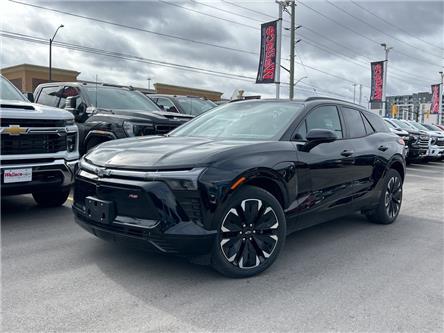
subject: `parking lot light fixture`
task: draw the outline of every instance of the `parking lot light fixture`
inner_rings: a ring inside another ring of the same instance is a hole
[[[52,38],[49,39],[49,82],[53,81],[52,80],[52,44],[57,33],[59,29],[64,27],[64,25],[62,23],[56,30]]]

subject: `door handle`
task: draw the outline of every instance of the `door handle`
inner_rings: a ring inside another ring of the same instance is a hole
[[[343,151],[342,151],[341,155],[345,157],[349,157],[349,156],[353,155],[354,152],[351,150],[345,150]]]
[[[378,150],[385,152],[388,148],[389,147],[385,146],[382,145],[378,147]]]

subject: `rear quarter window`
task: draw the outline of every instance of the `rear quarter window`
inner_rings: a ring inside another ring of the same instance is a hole
[[[369,122],[373,128],[376,132],[384,132],[389,133],[390,131],[383,119],[383,118],[378,115],[369,112],[365,112],[363,115]]]

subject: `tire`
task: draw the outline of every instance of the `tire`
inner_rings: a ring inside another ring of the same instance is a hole
[[[218,233],[211,257],[211,263],[214,269],[226,276],[236,278],[245,278],[261,273],[273,264],[285,243],[286,231],[286,220],[282,207],[276,198],[268,192],[258,187],[242,185],[224,205],[219,216],[217,224]]]
[[[394,222],[399,214],[401,208],[402,200],[402,192],[403,182],[399,172],[393,169],[389,169],[384,179],[384,183],[383,190],[380,197],[378,205],[375,209],[369,212],[365,212],[367,217],[371,222],[379,224],[390,224]]]
[[[39,192],[33,192],[32,195],[37,204],[43,207],[55,207],[63,205],[66,201],[70,193],[70,189],[69,188],[67,189],[61,189],[49,191]]]

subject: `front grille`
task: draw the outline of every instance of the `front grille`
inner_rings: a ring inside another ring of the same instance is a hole
[[[178,126],[172,125],[157,125],[155,126],[156,132],[156,134],[166,134],[168,133],[177,127]]]
[[[1,119],[1,126],[3,127],[7,127],[11,125],[18,125],[22,127],[64,127],[65,125],[65,120],[61,120],[33,119],[13,119],[7,118],[9,119]]]
[[[54,153],[66,150],[66,135],[50,134],[28,134],[24,135],[20,135],[16,136],[4,135],[1,136],[1,155],[26,154],[37,154]]]
[[[419,146],[422,147],[428,148],[429,143],[429,139],[427,137],[423,137],[423,136],[419,138],[418,143]]]

